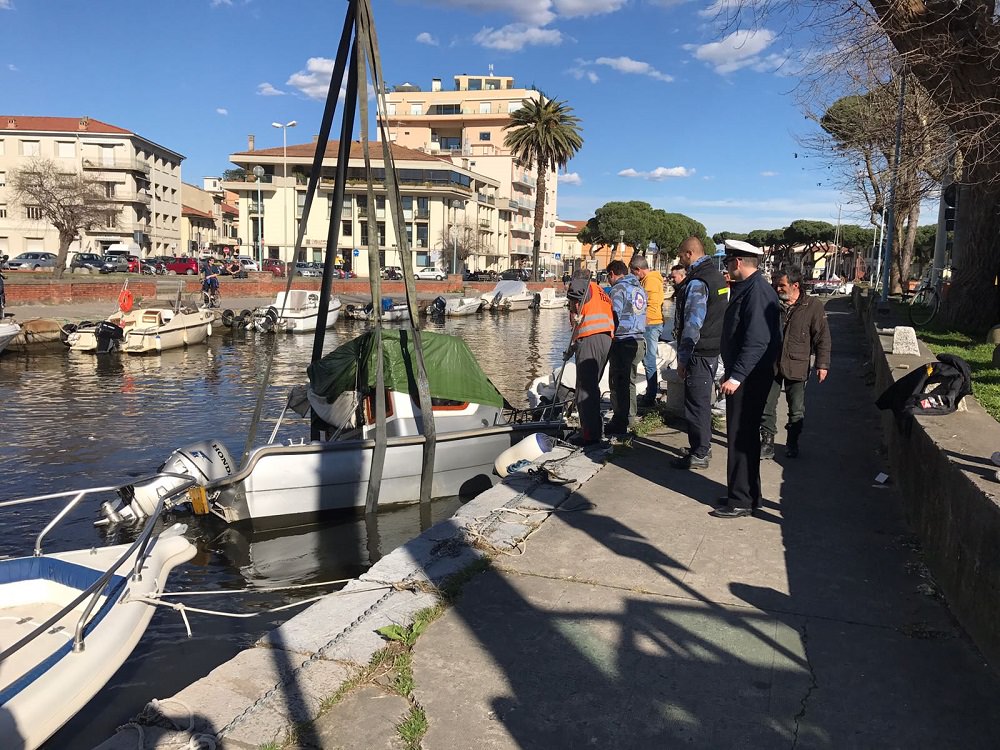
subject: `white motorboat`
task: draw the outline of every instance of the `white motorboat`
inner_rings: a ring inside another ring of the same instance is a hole
[[[193,558],[197,550],[184,536],[185,526],[177,524],[161,532],[153,533],[165,502],[184,496],[195,481],[176,476],[164,479],[164,495],[156,499],[145,524],[133,543],[63,552],[42,552],[43,539],[71,508],[90,495],[116,489],[108,487],[0,503],[5,506],[70,496],[74,497],[37,538],[33,555],[0,560],[0,673],[0,747],[31,750],[40,746],[94,697],[129,656],[146,629],[155,608],[148,599],[161,593],[171,569]]]
[[[21,333],[21,326],[13,322],[5,322],[0,318],[0,352],[3,352],[6,347]]]
[[[493,291],[482,294],[481,299],[486,303],[485,307],[493,311],[512,311],[529,309],[535,301],[535,295],[529,291],[525,282],[512,280],[499,281]]]
[[[310,333],[316,331],[320,295],[319,291],[291,289],[287,296],[284,291],[278,293],[273,304],[267,307],[257,308],[253,313],[253,325],[258,331],[267,332]],[[331,329],[338,320],[342,306],[341,301],[336,296],[332,296],[329,304],[326,327]]]
[[[294,389],[288,405],[304,416],[311,413],[323,424],[323,440],[290,440],[284,444],[271,443],[251,450],[240,466],[221,442],[208,440],[175,451],[159,470],[192,475],[205,487],[209,510],[230,523],[251,520],[256,527],[296,525],[313,521],[327,512],[364,508],[376,446],[375,392],[377,352],[376,332],[370,331],[342,345],[309,367],[310,386]],[[559,434],[563,427],[562,419],[513,410],[480,368],[465,342],[459,337],[425,331],[421,334],[434,412],[436,443],[432,496],[440,497],[456,495],[475,496],[498,480],[492,469],[499,454],[534,433]],[[424,442],[413,376],[415,370],[412,334],[405,330],[382,330],[386,408],[385,435],[387,444],[381,475],[379,506],[418,501]],[[117,507],[108,509],[109,520],[143,518],[144,509],[126,499]]]
[[[120,351],[132,354],[157,353],[166,350],[203,343],[211,335],[214,313],[210,310],[201,310],[164,303],[157,303],[155,307],[134,309],[129,312],[116,312],[104,321],[67,331],[67,343],[72,351],[105,353]]]
[[[538,309],[559,309],[566,308],[568,303],[567,297],[563,296],[558,296],[555,289],[551,288],[545,288],[540,293],[538,304]]]
[[[394,303],[391,298],[382,298],[381,319],[386,322],[397,322],[410,319],[407,304]],[[344,308],[344,314],[348,319],[369,321],[374,320],[373,307],[370,303],[363,306],[357,306],[349,304]]]
[[[438,296],[426,309],[426,314],[430,315],[451,316],[462,316],[476,314],[483,308],[484,303],[481,297],[461,298],[454,298],[448,299],[442,296]]]
[[[572,398],[576,388],[576,368],[575,359],[567,362],[560,382],[560,368],[556,368],[550,375],[540,377],[532,381],[527,394],[529,406],[533,408],[557,401],[564,402]],[[664,384],[676,380],[677,351],[675,342],[659,341],[656,360],[660,383]],[[647,383],[643,367],[640,363],[634,380],[637,396],[646,395]],[[600,382],[601,397],[610,397],[609,370],[605,367]],[[559,390],[556,394],[556,382],[559,381]]]

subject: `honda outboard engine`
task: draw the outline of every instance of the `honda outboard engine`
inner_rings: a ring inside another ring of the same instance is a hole
[[[95,336],[97,343],[96,353],[101,354],[107,354],[118,350],[119,344],[124,338],[124,332],[122,327],[108,321],[102,321],[95,327]]]
[[[432,301],[433,312],[437,314],[444,314],[446,309],[447,303],[446,299],[442,296],[438,296]]]
[[[139,522],[153,514],[160,499],[177,488],[182,480],[170,475],[186,475],[195,479],[197,485],[203,487],[214,481],[228,477],[236,472],[237,465],[223,444],[215,439],[198,442],[174,451],[158,469],[159,474],[145,481],[124,487],[118,492],[122,502],[116,504],[104,503],[101,510],[107,523]],[[164,502],[164,510],[169,510],[188,501],[187,493],[173,496]]]

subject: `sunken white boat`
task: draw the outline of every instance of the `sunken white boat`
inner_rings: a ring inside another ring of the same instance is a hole
[[[252,323],[255,329],[262,332],[312,333],[316,331],[320,297],[319,291],[291,289],[287,294],[283,291],[278,292],[274,301],[270,306],[258,308],[253,312]],[[330,299],[327,317],[326,328],[332,328],[338,319],[342,308],[342,302],[335,296]]]
[[[210,310],[201,310],[168,303],[156,302],[155,306],[134,309],[129,312],[118,311],[103,321],[69,331],[66,342],[72,351],[103,353],[119,351],[131,354],[153,354],[172,349],[204,343],[211,334],[215,314]]]
[[[481,297],[453,298],[449,299],[439,295],[426,309],[427,315],[450,317],[471,315],[480,312],[485,303]]]
[[[396,322],[408,320],[410,315],[406,303],[394,303],[390,297],[382,299],[381,320],[385,322]],[[374,321],[374,315],[372,302],[366,305],[360,306],[348,304],[344,309],[344,314],[346,318],[355,320]]]
[[[162,496],[151,498],[145,525],[131,544],[58,552],[42,552],[43,538],[74,505],[91,493],[108,491],[115,488],[102,488],[7,502],[4,506],[68,496],[75,497],[37,538],[32,556],[0,560],[0,662],[0,748],[36,749],[78,712],[101,690],[126,660],[146,630],[155,608],[147,599],[161,593],[171,569],[193,558],[197,550],[184,536],[185,526],[178,524],[154,534],[159,514],[166,503],[195,484],[188,477],[161,477]]]
[[[21,325],[11,322],[5,322],[0,317],[0,352],[3,352],[11,342],[19,336],[21,332]]]
[[[535,295],[529,291],[525,282],[513,280],[505,280],[499,282],[491,292],[484,293],[481,298],[489,310],[506,312],[529,309],[535,303]]]

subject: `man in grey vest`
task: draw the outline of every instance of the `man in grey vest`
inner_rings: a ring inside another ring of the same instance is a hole
[[[727,302],[727,286],[711,257],[706,256],[701,238],[693,236],[684,240],[679,247],[679,261],[687,270],[685,279],[677,288],[677,308],[675,314],[679,326],[677,371],[685,386],[684,403],[689,442],[688,454],[677,460],[674,465],[678,468],[700,470],[708,468],[711,455],[711,410],[714,399],[715,373],[720,352],[723,321]]]

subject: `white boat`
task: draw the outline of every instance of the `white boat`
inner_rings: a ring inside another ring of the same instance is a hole
[[[535,301],[535,295],[529,291],[525,282],[513,280],[505,280],[497,283],[496,287],[490,292],[485,293],[480,297],[486,304],[486,308],[495,311],[512,311],[529,309]]]
[[[177,524],[154,535],[156,521],[166,499],[183,494],[195,483],[187,477],[174,477],[135,540],[130,544],[61,552],[42,552],[43,537],[65,516],[69,509],[90,494],[111,491],[111,487],[32,498],[0,504],[9,505],[70,496],[75,497],[37,538],[33,556],[0,560],[0,645],[6,648],[0,654],[0,748],[36,749],[80,710],[100,691],[131,653],[147,627],[155,607],[144,599],[161,593],[170,570],[194,557],[196,549],[183,535],[187,527]]]
[[[240,466],[221,442],[209,440],[174,451],[160,470],[190,474],[205,486],[210,511],[230,523],[251,520],[256,527],[297,525],[314,521],[326,513],[364,507],[376,448],[375,386],[377,354],[374,330],[343,344],[309,367],[310,386],[294,389],[288,405],[304,416],[312,414],[323,424],[322,439],[272,443],[252,449]],[[424,331],[421,335],[434,409],[436,440],[432,496],[475,496],[499,480],[492,470],[496,457],[533,433],[560,434],[564,424],[559,417],[540,417],[512,409],[482,371],[465,342],[458,337]],[[386,396],[385,457],[382,464],[379,506],[418,501],[424,442],[412,376],[415,370],[412,338],[408,330],[383,329]],[[108,512],[109,520],[143,518],[144,509],[126,500]]]
[[[158,303],[156,307],[135,309],[127,313],[119,311],[103,321],[68,332],[67,343],[72,351],[104,353],[120,351],[132,354],[156,353],[166,350],[203,343],[211,335],[214,316],[212,311],[173,306],[169,303]]]
[[[566,308],[568,301],[567,297],[563,296],[558,296],[555,289],[551,288],[545,288],[540,293],[538,304],[538,309],[557,309]]]
[[[253,313],[253,325],[258,331],[266,332],[310,333],[316,331],[320,295],[319,291],[291,289],[286,297],[284,290],[278,293],[273,304],[267,307],[257,308]],[[329,303],[326,327],[331,329],[338,320],[342,306],[341,301],[336,296],[332,296]]]
[[[442,296],[438,296],[426,309],[426,314],[430,315],[451,316],[462,316],[476,314],[483,308],[484,304],[483,300],[479,297],[455,298],[448,299]]]
[[[386,322],[397,322],[409,319],[407,304],[395,303],[389,298],[383,298],[381,319]],[[370,321],[374,319],[373,312],[373,305],[370,303],[363,306],[357,306],[349,304],[344,308],[344,316],[350,319]]]
[[[21,326],[13,322],[4,322],[0,318],[0,352],[3,352],[6,347],[21,333]]]

